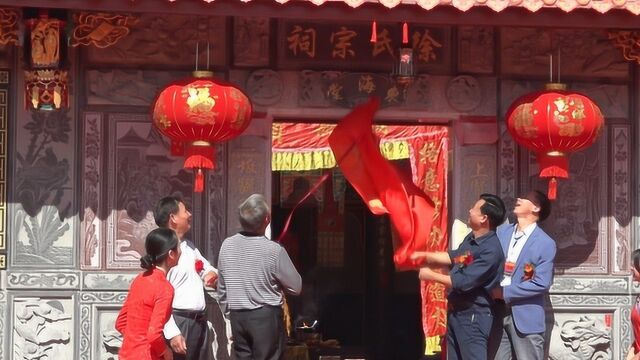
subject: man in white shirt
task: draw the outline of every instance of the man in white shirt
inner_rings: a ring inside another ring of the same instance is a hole
[[[203,285],[215,288],[218,276],[217,271],[201,254],[191,241],[184,239],[184,235],[190,230],[191,215],[182,200],[176,197],[165,197],[158,202],[154,211],[155,222],[160,227],[169,228],[175,231],[181,241],[182,255],[177,265],[168,272],[167,278],[175,290],[172,315],[164,328],[164,335],[169,341],[175,360],[195,360],[208,358],[208,333],[207,318],[205,309],[206,305]]]

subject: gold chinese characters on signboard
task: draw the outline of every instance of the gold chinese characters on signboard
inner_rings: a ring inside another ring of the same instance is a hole
[[[376,31],[376,42],[370,42],[371,28],[365,23],[346,24],[342,23],[288,22],[283,25],[283,46],[285,59],[313,60],[330,62],[336,60],[340,61],[361,62],[379,59],[393,60],[398,56],[397,49],[404,47],[409,47],[413,49],[416,55],[416,62],[423,64],[429,64],[439,61],[443,61],[442,56],[446,42],[444,38],[448,32],[439,28],[432,29],[421,26],[414,27],[409,34],[410,38],[410,44],[402,44],[399,26],[379,24]]]

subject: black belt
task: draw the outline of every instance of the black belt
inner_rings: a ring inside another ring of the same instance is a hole
[[[206,311],[194,311],[177,309],[173,309],[172,313],[173,315],[198,321],[201,320],[206,319]]]

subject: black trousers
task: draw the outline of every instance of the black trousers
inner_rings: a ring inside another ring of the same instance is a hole
[[[258,309],[242,311],[230,311],[230,319],[233,341],[233,349],[237,360],[279,360],[283,359],[286,343],[286,338],[283,317],[283,311],[281,307],[267,306]]]
[[[187,350],[186,355],[176,354],[174,351],[174,360],[193,360],[208,359],[208,355],[209,353],[207,347],[210,345],[208,339],[208,330],[206,316],[201,317],[196,320],[192,318],[184,317],[174,313],[174,319],[182,335],[185,339]]]
[[[487,307],[473,307],[468,309],[460,311],[451,311],[448,315],[447,342],[447,356],[448,360],[487,360],[487,348],[490,334],[493,322],[493,315],[491,309]]]

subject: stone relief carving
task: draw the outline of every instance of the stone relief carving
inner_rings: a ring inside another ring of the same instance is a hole
[[[269,48],[270,25],[269,18],[263,17],[234,17],[234,31],[233,42],[234,55],[234,65],[239,66],[268,66],[270,57]]]
[[[606,272],[608,260],[607,238],[608,230],[608,224],[600,219],[607,218],[608,199],[607,192],[608,187],[607,148],[608,138],[602,135],[595,144],[584,150],[571,155],[569,163],[569,179],[558,181],[558,198],[553,205],[552,215],[540,225],[556,241],[557,251],[555,263],[557,271],[564,271],[572,273],[602,273]],[[528,160],[529,185],[533,189],[546,189],[548,180],[539,178],[537,164],[533,155],[529,155]],[[594,193],[598,196],[587,196]]]
[[[102,330],[102,341],[103,353],[101,353],[100,358],[102,360],[119,360],[117,355],[122,345],[123,336],[116,330]]]
[[[87,82],[86,91],[87,102],[91,105],[129,105],[146,106],[150,105],[160,88],[169,83],[178,79],[188,76],[187,72],[167,71],[133,70],[88,70],[86,73]]]
[[[5,343],[4,338],[5,340],[5,317],[7,313],[6,310],[6,303],[2,302],[3,303],[0,303],[0,353],[0,360],[4,360],[5,359],[4,355]]]
[[[517,188],[516,187],[516,145],[506,128],[504,122],[499,123],[500,128],[499,153],[499,193],[505,204],[506,207],[509,211],[514,208]]]
[[[192,69],[195,65],[196,43],[199,42],[199,64],[205,67],[207,60],[207,44],[209,44],[209,59],[211,65],[226,65],[226,19],[221,17],[187,16],[175,14],[160,17],[156,14],[142,14],[136,26],[132,27],[129,35],[123,38],[110,47],[101,49],[93,47],[87,49],[89,63],[107,65],[124,64],[128,66],[142,65],[149,66],[170,66],[174,68],[181,68]]]
[[[611,338],[611,325],[605,324],[605,321],[610,321],[612,314],[605,314],[604,317],[609,320],[603,320],[602,315],[597,318],[595,317],[599,315],[587,315],[581,316],[576,320],[566,320],[560,323],[556,322],[552,331],[552,337],[549,354],[550,360],[607,360],[612,359]]]
[[[56,359],[71,359],[73,355],[73,339],[71,335],[73,331],[72,317],[73,309],[73,303],[71,299],[62,300],[42,299],[33,298],[31,299],[16,299],[14,304],[13,345],[13,353],[14,359],[25,360]]]
[[[328,71],[324,72],[320,72],[308,70],[305,70],[300,73],[300,80],[299,84],[300,88],[299,92],[298,105],[302,107],[329,107],[330,103],[328,99],[326,99],[325,93],[326,91],[323,86],[324,82],[337,79],[341,74],[341,72]]]
[[[598,106],[606,118],[613,118],[628,119],[630,115],[629,110],[629,91],[628,86],[624,85],[601,84],[585,83],[579,83],[575,82],[570,84],[569,89],[573,91],[580,92],[591,98]]]
[[[93,289],[120,290],[128,290],[130,284],[137,274],[98,274],[90,273],[84,275],[84,288]]]
[[[90,320],[91,314],[91,305],[80,305],[80,354],[81,360],[91,360],[91,351],[90,347],[91,341],[91,324]]]
[[[107,238],[107,267],[115,269],[124,268],[139,269],[139,258],[144,252],[144,239],[149,231],[157,227],[152,212],[157,201],[162,197],[173,194],[181,195],[188,205],[192,201],[192,174],[182,169],[183,159],[171,156],[169,142],[153,129],[147,115],[131,114],[116,114],[109,117],[109,137],[115,141],[110,141],[109,158],[109,167],[116,170],[109,173],[108,208],[113,209],[109,218],[110,229]],[[196,212],[194,218],[200,215]]]
[[[543,76],[549,76],[549,54],[553,54],[557,64],[557,54],[560,53],[561,71],[561,76],[582,77],[602,77],[625,78],[629,73],[629,66],[620,53],[608,40],[606,32],[598,30],[566,29],[510,28],[502,28],[501,33],[501,61],[502,71],[506,74],[524,74]],[[557,77],[557,69],[552,76]]]
[[[494,55],[495,51],[494,42],[494,31],[493,27],[478,27],[462,26],[458,28],[458,70],[461,72],[491,74],[494,69]]]
[[[447,86],[446,91],[447,100],[450,106],[455,110],[459,112],[470,112],[479,106],[482,102],[482,89],[480,83],[473,77],[467,75],[463,75],[454,78],[450,80]]]
[[[574,306],[630,306],[631,302],[630,298],[627,296],[601,295],[560,295],[552,294],[550,297],[551,303],[555,309],[556,306],[565,306],[569,307]]]
[[[246,86],[247,92],[251,100],[255,105],[266,106],[278,103],[282,97],[284,89],[284,83],[279,73],[269,69],[262,69],[252,72],[247,79]]]
[[[8,282],[9,288],[56,288],[73,289],[79,287],[79,277],[77,274],[69,273],[17,273],[13,272],[8,274]]]
[[[15,196],[18,203],[14,208],[13,221],[15,245],[12,256],[14,264],[35,266],[68,265],[73,264],[72,251],[73,247],[71,229],[72,223],[72,199],[68,189],[71,184],[71,164],[74,160],[72,155],[61,155],[66,151],[71,151],[73,142],[69,142],[75,133],[70,126],[71,119],[66,111],[58,112],[30,112],[30,117],[23,126],[17,129],[17,136],[29,141],[17,145],[15,156]]]
[[[628,293],[629,287],[629,283],[628,279],[622,278],[602,278],[598,279],[590,278],[578,278],[556,277],[552,286],[551,292],[556,293],[573,293],[577,292],[584,293],[618,293],[623,294]]]
[[[613,125],[611,134],[613,146],[613,150],[609,160],[613,168],[613,213],[612,230],[615,240],[613,245],[614,259],[614,271],[627,273],[629,271],[631,230],[630,199],[630,176],[629,137],[629,126],[625,125],[620,126]]]
[[[88,113],[85,117],[83,144],[84,151],[82,193],[82,206],[83,216],[81,226],[81,268],[86,269],[93,269],[100,268],[101,257],[103,246],[101,241],[102,237],[102,222],[98,217],[100,206],[100,196],[102,183],[100,174],[103,170],[102,151],[102,118],[101,114],[95,113]]]
[[[208,258],[213,264],[217,265],[218,259],[218,253],[223,241],[227,237],[226,224],[227,222],[225,209],[226,191],[226,173],[229,165],[223,161],[219,161],[214,170],[209,172],[207,181],[209,190],[208,195],[208,238],[207,254]],[[218,144],[215,149],[216,153],[220,159],[227,159],[227,144]]]
[[[97,323],[94,328],[98,331],[94,337],[94,343],[97,344],[96,354],[95,358],[101,360],[118,360],[118,352],[122,345],[123,336],[115,329],[115,323],[118,313],[118,309],[104,309],[96,308],[94,315],[97,321]]]
[[[80,292],[80,301],[84,303],[116,303],[120,304],[123,303],[127,296],[127,292]]]

